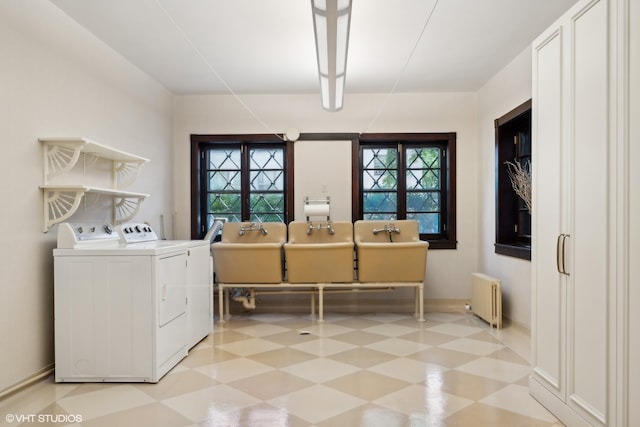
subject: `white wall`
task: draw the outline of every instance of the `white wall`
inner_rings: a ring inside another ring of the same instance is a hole
[[[305,221],[303,207],[305,197],[317,198],[331,197],[331,219],[335,221],[351,221],[352,210],[351,190],[347,189],[345,183],[351,183],[351,165],[352,159],[351,150],[352,142],[348,141],[297,141],[294,145],[294,162],[295,166],[294,181],[295,185],[294,204],[294,218],[298,221]],[[314,161],[320,159],[327,159],[330,163]]]
[[[56,228],[45,234],[42,226],[42,149],[36,138],[43,136],[83,136],[151,159],[140,179],[129,189],[152,194],[136,219],[148,220],[156,226],[161,213],[170,214],[172,207],[172,172],[173,96],[64,15],[49,1],[3,0],[0,5],[0,144],[2,148],[0,225],[2,238],[0,263],[0,393],[41,371],[51,367],[53,361],[53,261],[52,250],[55,246]]]
[[[478,168],[478,237],[479,249],[478,270],[501,279],[503,287],[503,314],[517,324],[530,329],[530,316],[531,268],[530,261],[494,254],[495,234],[495,137],[494,120],[502,116],[521,104],[531,98],[531,49],[526,49],[478,91]]]
[[[233,96],[179,96],[176,101],[175,154],[176,223],[179,238],[189,238],[190,194],[183,189],[189,188],[190,164],[190,134],[283,133],[287,128],[296,127],[303,133],[356,132],[457,132],[457,204],[458,250],[433,250],[429,252],[425,293],[426,299],[464,299],[470,297],[470,273],[476,270],[478,249],[476,204],[477,180],[477,160],[476,97],[475,93],[440,93],[436,94],[394,94],[385,105],[386,95],[353,95],[345,97],[345,108],[339,112],[331,113],[321,110],[319,95],[284,96],[280,95],[263,95],[241,96],[241,100],[253,113],[249,113]],[[318,172],[317,165],[323,166],[326,175],[335,174],[343,181],[337,182],[333,178],[329,187],[332,199],[346,204],[351,198],[350,156],[349,147],[345,142],[330,142],[304,141],[299,143],[300,151],[314,156],[305,159],[296,153],[296,177],[308,168],[314,172],[305,177],[303,186],[311,191],[320,188],[327,178]],[[331,205],[342,216],[351,206]],[[301,203],[303,196],[296,188],[296,203]],[[399,290],[394,296],[407,296]],[[375,119],[383,106],[381,114]]]

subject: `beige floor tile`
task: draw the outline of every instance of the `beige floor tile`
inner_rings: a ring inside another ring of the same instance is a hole
[[[73,414],[82,415],[84,421],[88,421],[95,418],[104,416],[108,414],[118,412],[153,403],[155,400],[135,387],[134,385],[122,384],[114,387],[110,387],[72,396],[66,396],[58,401],[59,405],[69,414]]]
[[[430,363],[451,368],[455,368],[475,360],[477,357],[468,353],[464,353],[452,350],[449,350],[438,347],[430,348],[407,356],[408,358],[428,363]]]
[[[389,337],[396,337],[410,333],[415,331],[416,329],[405,326],[386,323],[373,326],[363,329],[363,331],[382,335]]]
[[[528,366],[486,357],[481,357],[456,368],[457,370],[505,382],[515,382],[530,374],[530,367]]]
[[[204,348],[192,350],[188,353],[188,357],[183,360],[180,365],[191,369],[207,365],[216,362],[221,362],[238,358],[239,356],[216,347],[212,347],[208,348]]]
[[[291,332],[291,329],[280,326],[276,324],[268,323],[260,323],[244,327],[234,329],[234,332],[254,337],[264,337],[284,332]]]
[[[333,336],[333,339],[342,341],[359,346],[363,346],[387,339],[388,337],[383,335],[357,330],[356,330]]]
[[[513,363],[517,363],[525,365],[529,365],[528,361],[524,359],[508,347],[503,347],[503,348],[493,353],[485,355],[488,357],[500,360],[512,362]]]
[[[368,401],[372,401],[409,386],[411,383],[377,373],[365,370],[361,370],[326,382],[323,384],[346,393]]]
[[[205,421],[198,424],[197,427],[211,427],[242,426],[251,427],[255,426],[266,427],[308,427],[310,423],[289,413],[284,409],[275,407],[266,403],[259,403],[232,412],[215,414],[210,418]]]
[[[178,427],[191,425],[191,421],[168,407],[158,402],[110,414],[97,418],[81,422],[83,427],[111,427],[115,426],[122,427],[136,427],[143,426],[166,427]]]
[[[281,370],[316,383],[321,383],[361,370],[358,367],[348,364],[340,362],[327,358],[316,358],[294,365],[282,368]]]
[[[404,334],[397,337],[421,343],[427,344],[431,346],[437,346],[453,340],[457,339],[458,337],[446,334],[442,334],[428,329],[418,330]]]
[[[450,370],[442,374],[442,383],[438,383],[431,385],[427,384],[428,387],[438,387],[443,391],[449,394],[470,399],[476,401],[484,398],[507,386],[507,383],[454,370]]]
[[[286,330],[282,332],[271,335],[265,338],[272,342],[279,344],[283,346],[290,346],[310,341],[319,338],[311,333],[307,327],[302,329],[294,329]]]
[[[372,326],[378,325],[381,322],[358,316],[351,316],[341,320],[335,321],[335,324],[354,329],[361,330],[365,329]]]
[[[229,383],[228,385],[247,394],[264,401],[275,398],[284,394],[288,394],[310,386],[314,385],[314,382],[289,373],[278,370],[264,373]]]
[[[311,423],[315,424],[320,421],[337,415],[366,403],[364,400],[319,384],[293,393],[287,394],[271,400],[267,402],[279,408],[285,409],[290,413]]]
[[[478,332],[477,327],[472,326],[453,323],[442,323],[429,328],[427,330],[434,332],[450,335],[458,337],[466,337],[474,334]]]
[[[162,403],[187,418],[192,422],[199,423],[209,420],[214,420],[219,421],[221,426],[228,420],[234,420],[238,417],[244,408],[260,403],[260,400],[243,392],[225,384],[220,384],[213,387],[163,400]],[[231,423],[227,425],[238,425]]]
[[[133,385],[139,390],[143,392],[157,400],[161,400],[179,395],[193,392],[202,389],[210,387],[216,384],[216,380],[210,376],[191,370],[185,370],[180,372],[171,372],[164,377],[161,381],[156,384],[145,384]]]
[[[347,411],[339,415],[317,423],[317,427],[355,426],[370,427],[391,427],[410,426],[409,419],[407,415],[373,404],[366,404]]]
[[[537,402],[530,397],[528,388],[520,385],[511,384],[484,398],[479,402],[533,418],[540,419],[550,423],[557,422],[556,418],[552,415]]]
[[[425,363],[410,359],[404,358],[395,358],[387,362],[369,368],[369,370],[375,372],[388,376],[403,380],[412,383],[420,383],[428,381],[432,378],[438,378],[449,368],[429,363]]]
[[[416,342],[400,338],[392,338],[366,345],[365,347],[379,351],[389,353],[398,356],[405,356],[426,350],[431,347],[430,345]]]
[[[461,338],[443,344],[439,346],[441,348],[471,354],[478,356],[485,356],[489,354],[494,353],[505,347],[500,342],[490,342],[482,341],[466,338]]]
[[[322,338],[291,346],[292,348],[307,352],[318,357],[326,357],[338,353],[352,349],[357,348],[357,346],[329,338]]]
[[[479,403],[475,403],[446,418],[446,426],[473,426],[512,427],[516,426],[529,427],[550,427],[555,424],[541,420],[524,416],[507,410],[504,410]]]
[[[277,344],[262,338],[249,338],[251,339],[240,340],[229,343],[218,344],[217,347],[228,352],[242,356],[250,356],[262,352],[271,350],[282,347],[280,344]]]
[[[317,323],[310,325],[305,330],[310,333],[311,336],[322,337],[324,338],[339,335],[353,331],[353,329],[349,327],[342,326],[337,324],[330,323],[325,321],[326,322]]]
[[[274,369],[273,367],[260,363],[248,358],[238,358],[218,363],[215,363],[197,368],[196,371],[209,377],[220,383],[226,383],[249,377],[271,371]]]
[[[458,411],[474,403],[472,400],[467,399],[439,392],[430,393],[428,388],[417,385],[412,385],[397,392],[385,396],[374,401],[373,403],[404,414],[412,416],[413,425],[424,425],[428,426],[437,425],[444,425],[443,420]]]
[[[362,368],[369,368],[369,367],[393,360],[396,357],[388,353],[386,353],[375,350],[362,347],[358,347],[349,350],[328,356],[328,358],[350,364]]]
[[[251,359],[256,362],[276,368],[281,368],[303,362],[308,360],[315,359],[314,355],[307,352],[288,347],[284,347],[273,350],[260,353],[252,356]]]

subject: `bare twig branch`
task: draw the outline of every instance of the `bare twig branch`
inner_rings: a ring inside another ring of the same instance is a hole
[[[523,199],[528,209],[529,213],[531,213],[532,204],[531,201],[531,170],[529,161],[526,162],[524,166],[517,160],[513,162],[506,161],[507,168],[507,172],[511,181],[513,189],[519,197]]]

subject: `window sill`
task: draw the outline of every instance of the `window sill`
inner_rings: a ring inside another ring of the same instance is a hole
[[[457,242],[453,241],[445,240],[430,240],[426,239],[429,243],[429,249],[457,249]]]
[[[498,254],[527,260],[531,260],[531,246],[527,246],[515,244],[511,244],[495,243],[495,253]]]

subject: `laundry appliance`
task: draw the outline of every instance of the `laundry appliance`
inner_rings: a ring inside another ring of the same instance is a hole
[[[213,290],[209,240],[160,240],[150,225],[143,223],[124,224],[114,227],[109,224],[82,224],[60,223],[58,230],[58,243],[54,253],[55,374],[55,382],[157,382],[187,354],[189,349],[213,330]]]

